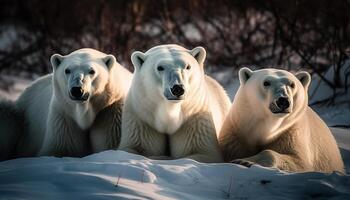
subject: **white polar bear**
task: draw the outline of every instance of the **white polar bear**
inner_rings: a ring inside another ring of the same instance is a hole
[[[225,160],[249,166],[255,163],[268,167],[273,167],[288,171],[317,171],[328,172],[337,171],[344,172],[344,167],[343,162],[338,148],[336,142],[329,129],[313,110],[308,105],[308,96],[307,92],[311,79],[310,75],[306,72],[300,72],[295,75],[283,70],[271,69],[265,69],[253,71],[247,68],[242,68],[239,72],[239,77],[241,85],[236,95],[229,113],[219,136],[219,140],[220,146],[224,154]]]
[[[67,156],[83,156],[93,152],[98,152],[106,149],[117,148],[120,141],[122,106],[132,80],[132,74],[124,68],[118,63],[113,55],[107,55],[101,52],[91,49],[85,48],[73,52],[65,56],[54,54],[51,58],[51,62],[53,69],[53,73],[40,78],[27,88],[19,98],[16,103],[20,110],[24,112],[25,124],[25,132],[21,139],[17,148],[17,157],[40,155]]]
[[[218,162],[222,161],[222,156],[218,146],[217,135],[221,128],[225,116],[228,111],[230,104],[229,98],[223,88],[214,80],[204,74],[203,64],[205,60],[206,54],[204,48],[200,47],[189,50],[177,45],[161,45],[150,49],[146,53],[138,52],[134,52],[131,57],[135,70],[132,85],[126,100],[122,120],[122,133],[120,149],[150,157],[157,158],[173,158],[173,159],[185,157],[204,162]]]

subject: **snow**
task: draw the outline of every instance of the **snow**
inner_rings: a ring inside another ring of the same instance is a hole
[[[342,175],[337,173],[327,174],[315,172],[299,173],[288,173],[255,165],[250,168],[228,163],[206,164],[187,159],[172,160],[168,161],[160,160],[152,160],[142,156],[119,151],[109,150],[82,158],[58,158],[52,157],[24,158],[0,162],[0,199],[100,199],[234,199],[296,199],[317,198],[350,199],[350,175]],[[337,128],[333,130],[340,143],[345,160],[349,167],[350,149],[350,130]]]

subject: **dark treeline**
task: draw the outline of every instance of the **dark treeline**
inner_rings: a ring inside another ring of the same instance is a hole
[[[207,65],[217,67],[240,67],[244,65],[257,65],[258,67],[279,66],[289,69],[307,68],[310,72],[320,74],[331,66],[335,68],[336,73],[341,73],[341,67],[347,56],[345,50],[349,47],[350,39],[350,1],[346,0],[331,1],[327,0],[296,0],[292,1],[264,0],[173,0],[79,0],[52,0],[48,1],[36,0],[2,0],[0,8],[0,73],[24,70],[41,74],[50,72],[49,57],[54,53],[66,54],[78,48],[89,47],[116,55],[119,61],[130,68],[130,55],[135,49],[144,51],[153,46],[165,43],[177,43],[189,48],[201,45],[207,49],[208,53]],[[329,80],[321,76],[327,84],[333,88],[344,87],[338,79]]]

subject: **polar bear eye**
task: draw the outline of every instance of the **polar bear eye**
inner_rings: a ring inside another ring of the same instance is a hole
[[[290,85],[290,87],[294,89],[295,87],[295,83],[292,82]]]
[[[267,87],[271,85],[272,84],[268,81],[264,81],[263,84],[266,88]]]
[[[90,75],[91,73],[91,75],[95,74],[95,70],[91,69],[89,72]]]
[[[159,71],[163,71],[165,69],[161,66],[158,66],[157,69]]]
[[[65,74],[70,74],[71,71],[69,69],[65,69]]]
[[[190,64],[189,66],[188,64],[186,67],[187,70],[190,70],[191,68]]]

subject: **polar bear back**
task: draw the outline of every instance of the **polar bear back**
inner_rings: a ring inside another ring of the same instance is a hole
[[[312,152],[314,152],[313,156],[313,164],[315,168],[321,171],[331,171],[334,169],[338,169],[338,171],[343,171],[344,167],[343,162],[340,155],[340,152],[335,139],[329,128],[327,126],[315,112],[309,107],[306,112],[304,119],[299,121],[299,123],[306,123],[308,120],[308,124],[307,128],[309,129],[310,133],[311,144],[317,144],[312,147]]]
[[[223,123],[231,105],[230,100],[227,95],[225,90],[224,89],[217,81],[210,77],[206,75],[205,78],[207,86],[208,92],[209,103],[210,109],[212,113],[213,119],[214,122],[217,135],[219,134]]]
[[[21,146],[24,148],[20,148],[18,153],[20,157],[21,156],[32,155],[39,150],[38,147],[40,147],[43,141],[46,128],[46,123],[49,109],[49,105],[51,100],[52,94],[52,74],[50,74],[40,78],[37,80],[21,94],[16,103],[20,110],[24,111],[25,124],[28,125],[26,133],[31,133],[24,136]],[[22,154],[25,152],[25,155]]]

